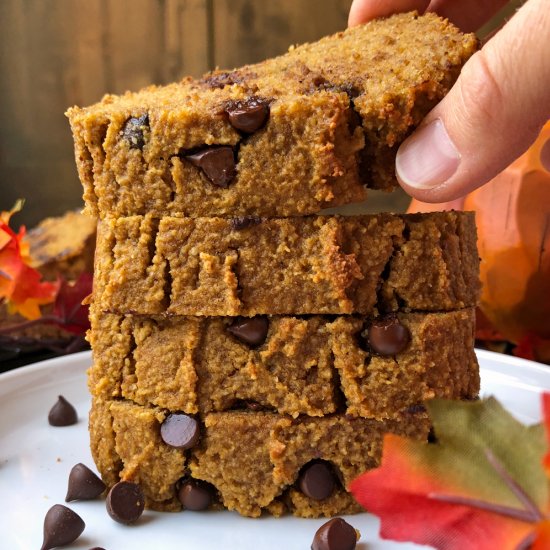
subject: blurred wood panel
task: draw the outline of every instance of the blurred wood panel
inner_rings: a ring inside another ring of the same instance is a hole
[[[86,105],[97,101],[106,93],[121,93],[127,90],[135,90],[152,83],[164,84],[187,74],[199,75],[209,69],[208,0],[0,0],[0,72],[10,77],[0,79],[0,210],[8,208],[19,197],[25,197],[27,202],[24,212],[18,216],[19,221],[32,226],[45,216],[58,214],[81,205],[81,189],[74,164],[72,141],[68,124],[63,112],[71,105]]]
[[[214,30],[213,40],[214,62],[217,67],[230,69],[246,63],[251,63],[286,52],[291,44],[314,41],[325,35],[346,29],[351,0],[279,0],[275,2],[251,0],[214,0],[213,26]]]

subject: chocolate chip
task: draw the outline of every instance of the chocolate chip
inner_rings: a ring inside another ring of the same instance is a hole
[[[269,116],[269,108],[267,102],[261,98],[251,97],[243,101],[236,101],[228,102],[225,108],[230,124],[235,128],[245,133],[250,134],[261,128],[266,122]]]
[[[307,496],[315,500],[322,500],[331,496],[335,489],[336,485],[335,477],[331,466],[325,462],[321,461],[308,463],[302,470],[298,479],[298,485],[301,491]]]
[[[81,517],[69,508],[60,504],[56,504],[50,508],[46,514],[44,521],[44,536],[41,550],[47,550],[72,543],[81,535],[85,528],[85,524]]]
[[[311,546],[311,550],[355,550],[357,541],[357,533],[355,529],[342,518],[333,518],[321,526],[316,532]]]
[[[408,407],[407,407],[405,411],[406,413],[415,414],[426,412],[426,407],[422,404],[414,404]]]
[[[249,318],[239,318],[226,328],[228,332],[229,332],[239,340],[244,343],[252,347],[256,347],[262,345],[265,341],[268,333],[269,325],[268,317],[260,316]]]
[[[71,470],[69,477],[67,494],[65,500],[67,502],[75,500],[90,500],[96,498],[104,491],[106,487],[102,480],[91,470],[82,463],[77,463]]]
[[[106,503],[107,512],[112,519],[123,524],[130,524],[136,522],[142,514],[144,509],[144,495],[139,485],[131,482],[123,481],[117,483],[112,487],[107,496]]]
[[[434,444],[438,442],[438,440],[435,434],[435,431],[433,427],[431,427],[428,434],[427,439],[428,443]]]
[[[206,85],[211,88],[223,89],[226,86],[231,86],[240,83],[241,79],[238,78],[236,72],[223,72],[219,73],[214,73],[208,74],[202,78],[200,82]]]
[[[178,491],[178,499],[185,509],[196,511],[200,511],[204,510],[210,506],[213,492],[209,484],[195,480],[186,480],[180,487]]]
[[[230,146],[212,146],[184,156],[193,165],[201,169],[207,178],[215,185],[226,189],[236,175],[235,160],[233,150]]]
[[[262,218],[257,216],[245,216],[241,217],[230,218],[230,224],[233,230],[240,230],[245,229],[252,226],[260,224],[262,222]]]
[[[58,427],[73,425],[78,421],[76,409],[62,396],[58,395],[58,400],[50,410],[48,416],[48,421],[50,425]]]
[[[197,420],[191,416],[181,413],[172,413],[166,417],[161,426],[161,436],[164,442],[171,446],[181,449],[188,449],[193,447],[197,444],[200,437],[200,429]]]
[[[389,317],[389,318],[377,320],[372,323],[368,329],[368,338],[369,344],[372,350],[377,353],[384,356],[394,355],[399,353],[405,349],[410,340],[410,333],[407,327],[401,324],[396,317]]]
[[[255,401],[249,400],[242,400],[238,399],[233,402],[231,406],[231,410],[249,410],[255,412],[265,410],[269,410],[269,408]]]
[[[122,136],[128,143],[130,148],[143,149],[145,142],[144,131],[149,130],[149,122],[148,115],[145,114],[139,117],[130,117],[127,121],[122,132]]]

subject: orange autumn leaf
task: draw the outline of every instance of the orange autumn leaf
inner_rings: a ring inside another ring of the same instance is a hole
[[[41,315],[40,306],[54,301],[58,288],[58,283],[43,282],[41,274],[28,264],[29,260],[28,246],[23,240],[25,233],[25,227],[20,228],[17,234],[8,226],[11,215],[21,206],[17,205],[10,211],[0,213],[0,300],[7,303],[9,313],[18,313],[28,319],[38,319]]]
[[[449,203],[427,204],[413,199],[408,211],[412,212],[454,209],[475,211],[478,230],[478,246],[481,259],[480,276],[483,286],[479,307],[493,326],[506,340],[520,345],[517,354],[524,357],[535,358],[539,361],[550,361],[550,234],[550,168],[548,159],[550,148],[550,121],[548,121],[531,147],[507,168],[485,185],[473,191],[461,199]]]
[[[359,503],[381,518],[381,538],[425,544],[444,550],[506,550],[550,548],[549,511],[549,484],[542,462],[548,446],[541,426],[524,426],[503,409],[495,399],[491,398],[474,403],[434,400],[426,404],[438,439],[434,445],[389,434],[385,437],[381,466],[358,477],[351,485],[352,492]],[[550,413],[550,396],[546,403]]]
[[[546,550],[550,549],[550,520],[547,520],[540,523],[537,527],[535,535],[535,539],[529,550]]]
[[[546,432],[547,439],[549,450],[546,454],[544,458],[544,466],[547,474],[550,478],[550,393],[544,393],[542,397],[542,408],[543,416]]]

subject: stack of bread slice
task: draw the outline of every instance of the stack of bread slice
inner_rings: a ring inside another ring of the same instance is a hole
[[[478,367],[473,348],[474,312],[479,290],[475,226],[472,214],[456,212],[411,215],[386,213],[358,216],[318,215],[322,209],[365,199],[365,188],[391,189],[395,186],[394,161],[397,146],[445,94],[476,47],[476,40],[436,16],[410,13],[379,20],[291,50],[283,56],[254,65],[119,96],[107,96],[95,106],[68,110],[87,210],[98,222],[90,340],[94,353],[88,381],[93,400],[90,421],[91,447],[98,469],[109,486],[122,479],[140,484],[149,507],[166,510],[226,507],[248,516],[289,511],[304,518],[358,511],[347,488],[356,475],[378,464],[385,431],[426,439],[430,428],[423,401],[435,397],[475,399],[479,390]]]

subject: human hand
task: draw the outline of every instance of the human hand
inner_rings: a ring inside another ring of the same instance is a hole
[[[396,173],[401,186],[412,196],[424,202],[442,202],[455,199],[484,184],[505,168],[531,145],[550,115],[550,5],[547,0],[528,0],[509,22],[466,63],[456,83],[446,96],[426,117],[420,126],[399,148],[396,159]],[[465,32],[476,30],[506,4],[506,0],[385,0],[354,0],[349,15],[350,27],[377,17],[410,10],[433,11],[449,19]]]

